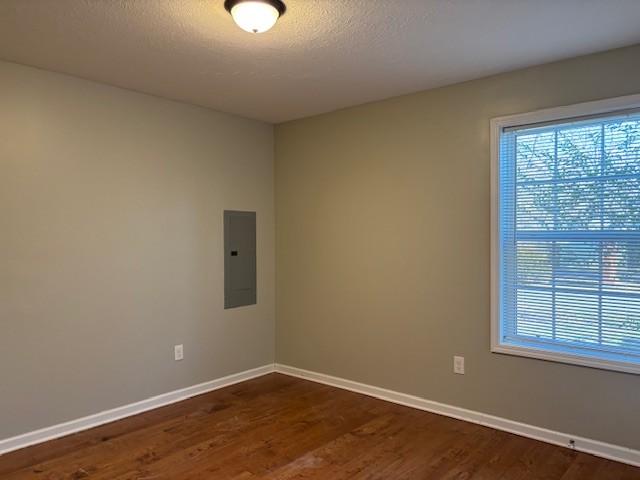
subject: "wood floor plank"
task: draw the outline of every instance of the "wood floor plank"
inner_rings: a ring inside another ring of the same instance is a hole
[[[282,375],[274,377],[266,376],[217,390],[214,395],[202,395],[168,406],[155,409],[144,414],[131,417],[102,426],[98,429],[91,429],[38,445],[6,454],[0,462],[0,476],[9,473],[9,467],[14,471],[35,464],[58,458],[66,454],[80,451],[93,445],[99,445],[108,441],[157,423],[178,418],[182,415],[190,415],[197,414],[199,410],[206,410],[212,408],[221,408],[229,398],[238,398],[245,401],[296,383],[295,379]]]
[[[367,459],[361,457],[374,447],[382,443],[385,439],[399,435],[403,429],[407,427],[410,420],[395,414],[387,414],[378,417],[320,447],[301,456],[265,477],[271,480],[283,480],[329,478],[336,479],[345,478],[345,465],[359,461],[366,465]]]
[[[561,480],[598,480],[597,473],[598,467],[605,462],[598,458],[587,454],[578,453],[574,461],[562,477]]]
[[[195,445],[176,454],[170,455],[143,469],[121,477],[115,477],[115,480],[131,480],[143,475],[152,476],[163,473],[170,474],[172,478],[228,478],[239,473],[244,461],[250,459],[249,471],[264,470],[269,461],[283,461],[289,458],[284,447],[288,445],[293,449],[304,449],[307,444],[326,429],[337,428],[349,421],[343,428],[352,429],[356,423],[367,421],[371,416],[342,395],[337,395],[333,392],[324,392],[330,394],[315,397],[313,404],[295,399],[278,417],[260,425],[255,425],[245,434],[234,439],[225,438],[222,443],[214,436],[212,442]],[[331,412],[344,410],[346,419],[331,416]]]
[[[240,396],[232,391],[230,397],[223,391],[220,402],[201,404],[200,408],[194,410],[187,415],[182,412],[178,416],[158,422],[154,422],[142,428],[120,435],[100,444],[92,444],[84,448],[39,464],[38,475],[34,476],[27,469],[5,478],[13,480],[20,480],[24,478],[46,478],[49,473],[55,471],[69,476],[75,471],[93,472],[94,478],[110,479],[130,470],[132,464],[150,464],[165,458],[175,452],[181,452],[212,438],[212,434],[217,434],[216,442],[221,443],[233,439],[247,431],[251,431],[259,424],[269,424],[281,414],[281,410],[292,406],[286,400],[292,396],[296,397],[297,401],[304,401],[305,396],[312,395],[317,399],[321,395],[330,398],[334,394],[326,387],[318,385],[311,389],[296,383],[286,387],[254,396],[247,396],[246,392]]]
[[[576,457],[576,452],[568,449],[559,447],[545,443],[531,440],[532,447],[520,457],[518,461],[499,478],[502,480],[540,480],[561,478],[567,471]]]
[[[0,478],[7,480],[267,480],[396,480],[403,479],[460,480],[640,480],[640,469],[473,424],[393,404],[354,393],[278,374],[272,374],[139,415],[0,457]]]

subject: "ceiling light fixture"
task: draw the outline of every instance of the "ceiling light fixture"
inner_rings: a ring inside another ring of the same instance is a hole
[[[224,5],[225,9],[229,12],[238,26],[244,30],[251,33],[261,33],[265,32],[273,27],[280,16],[284,14],[286,10],[285,4],[280,0],[225,0]]]

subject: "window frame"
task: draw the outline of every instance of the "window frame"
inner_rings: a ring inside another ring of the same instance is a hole
[[[568,364],[635,374],[640,374],[640,363],[582,355],[578,353],[559,352],[548,349],[517,345],[512,343],[503,342],[501,333],[502,327],[500,320],[500,264],[501,258],[499,233],[500,189],[499,174],[500,168],[500,142],[502,131],[506,128],[546,122],[560,122],[591,115],[613,114],[618,111],[640,108],[640,94],[631,95],[539,110],[530,112],[491,118],[490,123],[491,183],[491,330],[491,352],[531,358]]]

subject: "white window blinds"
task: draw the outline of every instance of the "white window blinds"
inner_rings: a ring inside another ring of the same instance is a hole
[[[502,344],[614,361],[640,363],[640,112],[630,111],[622,114],[585,118],[503,129],[500,134],[499,167],[499,336]]]

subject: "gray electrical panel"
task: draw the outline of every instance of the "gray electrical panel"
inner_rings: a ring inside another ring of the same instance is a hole
[[[224,264],[225,274],[224,284],[225,288],[225,309],[255,304],[257,300],[256,261],[256,212],[224,211],[224,244],[225,260]]]

